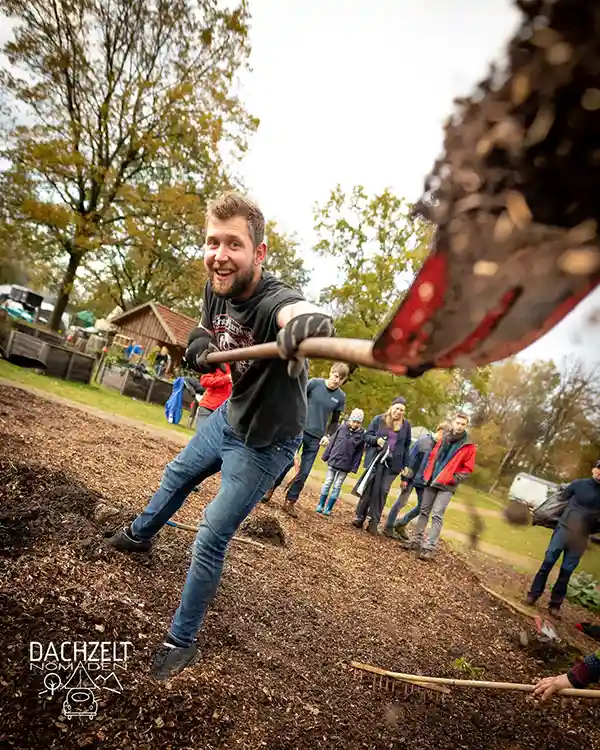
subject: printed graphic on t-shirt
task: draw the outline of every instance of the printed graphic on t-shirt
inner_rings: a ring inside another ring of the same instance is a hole
[[[254,339],[252,329],[241,325],[227,314],[217,314],[213,320],[213,328],[218,348],[222,351],[226,351],[254,345]],[[249,367],[249,361],[239,361],[231,364],[239,375],[243,374]]]

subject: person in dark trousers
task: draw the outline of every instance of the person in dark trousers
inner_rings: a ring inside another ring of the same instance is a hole
[[[445,422],[438,424],[434,433],[425,433],[416,440],[409,456],[409,477],[406,488],[402,490],[388,514],[384,533],[387,537],[398,539],[407,539],[405,527],[415,518],[419,515],[425,486],[424,473],[432,450],[436,443],[442,439],[444,434],[450,430],[450,425]],[[417,496],[417,504],[399,519],[397,518],[399,512],[407,503],[414,488]]]
[[[315,511],[326,516],[330,515],[339,496],[344,481],[349,473],[356,473],[360,465],[365,445],[365,432],[362,426],[364,415],[363,411],[355,408],[350,415],[347,422],[341,425],[331,439],[322,457],[328,465],[328,471],[321,490],[319,501]]]
[[[584,689],[590,684],[594,682],[600,682],[600,650],[590,654],[576,664],[567,672],[560,675],[547,677],[540,680],[535,687],[533,695],[539,696],[543,702],[560,690],[567,689]]]
[[[302,438],[300,466],[287,488],[283,506],[283,511],[292,517],[297,518],[295,506],[312,468],[320,447],[328,444],[329,437],[337,430],[340,417],[345,407],[346,397],[341,387],[348,377],[349,369],[345,363],[334,363],[327,379],[315,378],[309,380],[307,388],[307,416]],[[263,498],[263,502],[268,502],[277,488],[281,485],[292,466],[293,461],[280,475],[271,489]]]
[[[568,583],[572,574],[577,567],[586,547],[588,536],[595,531],[600,519],[600,460],[592,467],[592,478],[577,480],[568,485],[564,492],[564,499],[569,500],[553,533],[542,564],[533,580],[525,602],[532,606],[543,593],[551,570],[562,554],[563,558],[557,580],[552,589],[549,610],[550,614],[559,617],[560,609],[566,595]]]
[[[460,413],[453,419],[452,428],[434,447],[430,454],[423,476],[425,487],[415,531],[412,539],[401,543],[404,548],[418,551],[420,560],[429,560],[434,557],[442,530],[444,514],[457,488],[474,470],[476,454],[476,448],[467,431],[469,420],[466,414]],[[424,535],[431,516],[431,526],[427,537],[424,541]]]
[[[411,442],[411,424],[405,419],[406,403],[404,397],[397,397],[386,413],[376,416],[368,427],[365,437],[367,448],[365,459],[365,471],[352,492],[360,498],[356,506],[355,517],[352,523],[356,528],[363,528],[364,522],[368,518],[367,532],[378,535],[378,525],[392,484],[398,475],[408,473],[408,459]]]
[[[229,192],[208,205],[204,259],[208,279],[205,285],[201,325],[191,332],[185,358],[190,367],[201,374],[223,368],[209,364],[206,357],[214,351],[225,351],[267,342],[277,342],[280,358],[232,363],[233,390],[231,398],[204,420],[185,448],[167,465],[159,488],[141,514],[129,525],[112,536],[108,543],[121,552],[148,552],[161,528],[182,506],[190,492],[206,478],[221,472],[219,492],[204,510],[194,544],[192,558],[178,608],[166,636],[155,652],[152,673],[156,679],[167,680],[198,660],[196,636],[219,583],[229,542],[245,519],[297,451],[306,417],[306,363],[298,353],[299,343],[311,337],[334,336],[332,319],[262,267],[268,251],[264,242],[265,220],[260,208],[243,196]]]

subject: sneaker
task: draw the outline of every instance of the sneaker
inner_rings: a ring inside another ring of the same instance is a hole
[[[405,549],[409,551],[415,551],[420,549],[420,545],[418,542],[408,539],[400,543],[401,548]]]
[[[394,534],[394,538],[402,540],[409,540],[408,534],[404,525],[398,524],[393,527]]]
[[[165,681],[177,675],[186,668],[195,664],[199,659],[199,652],[197,646],[193,645],[189,647],[180,647],[164,642],[157,649],[155,653],[152,668],[152,675],[156,680]]]
[[[331,511],[329,510],[323,510],[322,513],[323,516],[331,516]]]
[[[536,602],[538,597],[535,596],[530,593],[528,593],[524,601],[526,605],[530,606],[534,606]]]
[[[143,553],[148,552],[151,548],[152,544],[152,540],[144,540],[136,539],[131,533],[130,527],[124,527],[107,540],[109,545],[122,552]]]
[[[288,500],[284,500],[282,507],[283,511],[288,515],[293,518],[298,518],[297,512],[295,508],[295,503]]]
[[[391,527],[385,526],[382,532],[382,535],[386,536],[386,537],[394,539],[396,538],[393,527]]]
[[[361,520],[355,518],[351,523],[352,525],[353,526],[358,529],[362,529],[363,528],[364,520],[361,521]]]
[[[433,560],[435,556],[435,552],[432,550],[422,550],[418,556],[418,559],[424,561],[429,561]]]
[[[559,620],[562,618],[560,610],[560,605],[554,605],[550,604],[548,607],[548,611],[549,615]]]
[[[377,523],[376,523],[371,520],[370,520],[367,526],[366,532],[374,536],[379,536],[380,534]]]
[[[315,511],[316,513],[323,514],[324,512],[323,507],[319,505],[319,506],[316,507]]]

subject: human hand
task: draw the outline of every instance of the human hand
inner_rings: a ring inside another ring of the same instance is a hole
[[[327,436],[323,436],[319,442],[319,445],[322,447],[326,447],[329,443],[329,439]]]
[[[305,358],[297,355],[300,344],[307,339],[313,337],[334,337],[335,331],[332,318],[322,313],[314,312],[296,316],[290,320],[284,328],[279,331],[277,338],[277,343],[280,356],[288,361],[288,373],[291,378],[298,378],[304,368]]]
[[[209,332],[201,329],[196,329],[190,336],[190,342],[185,354],[185,358],[190,367],[198,373],[205,374],[216,371],[218,369],[225,374],[226,370],[225,364],[208,364],[207,357],[209,353],[219,351],[214,338]]]
[[[541,701],[545,701],[555,693],[563,689],[567,689],[573,687],[566,673],[559,675],[544,678],[537,683],[533,692],[533,696],[541,697]]]
[[[407,489],[408,483],[407,481],[402,481],[401,484],[402,491],[403,490]]]
[[[384,446],[386,442],[385,439],[380,437],[380,438],[377,439],[377,444],[379,447],[383,447]]]

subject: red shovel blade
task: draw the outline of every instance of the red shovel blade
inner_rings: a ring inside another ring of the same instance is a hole
[[[556,325],[586,296],[600,283],[600,272],[573,274],[560,269],[565,250],[548,243],[526,247],[501,259],[483,254],[476,260],[453,253],[440,241],[423,265],[404,299],[374,344],[373,355],[378,362],[407,365],[410,375],[416,376],[432,368],[469,367],[480,366],[509,357],[526,348]]]

